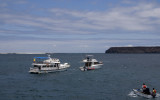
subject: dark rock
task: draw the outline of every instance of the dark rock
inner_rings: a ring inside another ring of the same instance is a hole
[[[156,46],[158,47],[112,47],[105,51],[107,52],[104,53],[160,53],[160,46]]]

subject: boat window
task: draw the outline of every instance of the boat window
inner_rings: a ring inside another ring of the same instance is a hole
[[[34,65],[34,67],[40,67],[38,65]]]
[[[87,62],[86,61],[85,66],[91,66],[91,62]]]
[[[94,64],[99,64],[99,62],[94,62]]]
[[[57,63],[55,63],[54,67],[59,67],[59,64]]]

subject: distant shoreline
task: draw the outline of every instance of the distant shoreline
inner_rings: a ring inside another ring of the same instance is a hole
[[[112,47],[105,51],[105,53],[160,53],[160,46],[146,47],[142,46],[140,47]]]
[[[65,53],[61,52],[63,53],[0,53],[1,54],[105,54],[103,53]]]
[[[1,54],[49,54],[47,53],[0,53]]]

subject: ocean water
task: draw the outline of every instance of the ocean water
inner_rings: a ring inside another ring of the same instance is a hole
[[[141,88],[141,86],[144,82],[151,90],[154,86],[158,93],[160,93],[160,54],[101,54],[103,53],[97,54],[92,54],[97,60],[102,61],[104,64],[101,69],[90,71],[83,72],[79,70],[79,67],[83,65],[82,60],[86,54],[64,54],[58,53],[50,56],[52,57],[59,58],[62,63],[68,62],[71,66],[67,71],[61,72],[52,73],[44,74],[32,74],[28,73],[30,67],[34,57],[44,56],[48,56],[44,54],[39,55],[27,54],[1,54],[0,57],[0,100],[146,100],[146,98],[136,96],[132,94],[132,88]],[[152,100],[160,100],[160,98],[156,98]]]

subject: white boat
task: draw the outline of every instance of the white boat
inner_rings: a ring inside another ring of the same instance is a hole
[[[139,96],[147,98],[153,98],[158,97],[158,95],[154,96],[153,97],[152,93],[148,94],[144,94],[142,91],[142,89],[133,89],[134,93]]]
[[[87,55],[86,58],[81,62],[85,63],[84,66],[80,67],[81,72],[82,71],[93,70],[101,68],[101,67],[103,64],[104,63],[100,62],[93,58],[93,55]]]
[[[34,57],[34,59],[32,65],[32,66],[29,71],[31,73],[37,74],[42,73],[47,73],[60,71],[64,71],[69,67],[71,66],[67,63],[61,64],[59,59],[55,58],[51,58],[49,54],[48,57]]]

